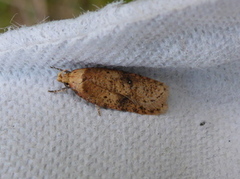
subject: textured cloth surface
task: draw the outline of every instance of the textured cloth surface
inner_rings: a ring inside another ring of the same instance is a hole
[[[238,178],[240,174],[240,17],[240,0],[234,0],[181,0],[140,0],[127,4],[117,3],[111,4],[96,12],[90,12],[82,15],[78,18],[51,22],[30,27],[25,27],[7,32],[0,36],[0,117],[0,178],[135,178]],[[100,66],[120,69],[150,77],[165,83],[170,87],[169,108],[167,114],[156,116],[149,116],[107,109],[101,109],[102,116],[98,115],[97,108],[93,105],[80,98],[70,90],[56,94],[48,93],[48,90],[61,89],[64,85],[56,81],[57,70],[50,69],[50,65],[66,69]]]

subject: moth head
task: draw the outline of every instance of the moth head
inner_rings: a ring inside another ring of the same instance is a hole
[[[62,71],[58,73],[57,79],[58,81],[63,83],[68,84],[69,80],[69,72],[63,71]]]

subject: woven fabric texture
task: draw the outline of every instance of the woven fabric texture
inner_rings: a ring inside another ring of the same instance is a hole
[[[120,2],[110,4],[95,12],[88,12],[74,19],[49,22],[29,27],[24,27],[6,32],[0,35],[0,142],[0,178],[99,178],[108,179],[171,178],[232,179],[240,177],[240,36],[240,0],[138,0],[127,4]],[[107,67],[137,73],[166,83],[170,87],[169,108],[167,114],[156,116],[143,115],[107,109],[101,109],[102,116],[98,115],[97,108],[93,105],[80,98],[70,90],[61,93],[53,94],[47,90],[61,89],[64,85],[56,81],[58,71],[50,68],[51,66],[67,69],[74,69],[88,67]]]

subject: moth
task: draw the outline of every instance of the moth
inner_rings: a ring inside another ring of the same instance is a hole
[[[95,104],[100,107],[143,114],[148,115],[156,115],[161,114],[166,112],[168,108],[167,101],[168,96],[169,92],[168,87],[163,83],[140,75],[119,70],[110,69],[104,68],[90,68],[76,69],[72,71],[64,70],[54,67],[50,67],[62,71],[58,72],[57,81],[62,82],[66,87],[59,90],[48,90],[54,93],[64,91],[70,88],[79,96],[91,103]]]

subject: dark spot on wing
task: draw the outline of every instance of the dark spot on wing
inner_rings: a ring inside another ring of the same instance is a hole
[[[124,107],[129,101],[129,99],[128,98],[123,96],[124,97],[121,97],[118,101],[119,108],[120,107]]]

